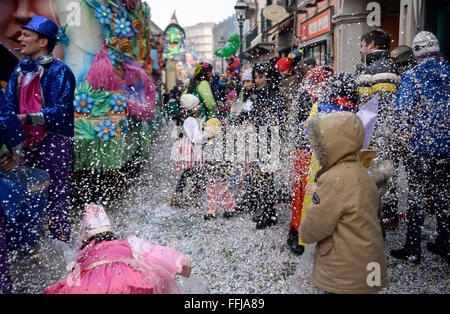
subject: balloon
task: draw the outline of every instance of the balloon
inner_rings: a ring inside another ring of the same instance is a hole
[[[243,42],[240,41],[239,36],[236,32],[228,38],[228,42],[223,46],[225,47],[220,48],[215,51],[215,55],[219,57],[228,57],[232,55],[236,56],[236,53],[240,46]]]

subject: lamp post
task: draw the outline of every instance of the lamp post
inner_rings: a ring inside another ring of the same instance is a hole
[[[222,35],[219,41],[218,40],[219,47],[223,47],[224,46],[226,42],[223,36]],[[224,72],[224,61],[222,56],[221,59],[221,63],[222,71],[222,75]]]
[[[240,40],[242,43],[243,39],[243,25],[246,18],[246,12],[249,6],[248,5],[244,0],[238,0],[234,8],[236,12],[236,18],[238,22],[239,26],[240,34]],[[241,43],[240,48],[240,60],[242,63],[243,48]]]

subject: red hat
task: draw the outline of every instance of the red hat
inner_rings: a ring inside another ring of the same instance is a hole
[[[291,71],[292,69],[292,64],[293,60],[285,57],[286,58],[281,58],[276,64],[276,68],[280,71],[287,70]]]

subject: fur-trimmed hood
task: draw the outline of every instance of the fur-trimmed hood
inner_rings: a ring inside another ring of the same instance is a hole
[[[321,167],[317,174],[316,179],[322,174],[330,168],[342,161],[357,161],[357,154],[363,148],[364,134],[364,127],[362,122],[354,113],[346,112],[336,112],[326,115],[319,115],[311,119],[307,122],[308,134],[308,139]]]

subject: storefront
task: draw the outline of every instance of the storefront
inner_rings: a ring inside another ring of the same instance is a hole
[[[424,22],[423,29],[429,31],[433,32],[437,37],[439,41],[441,52],[447,60],[450,58],[450,0],[438,0],[436,1],[425,1],[423,14]]]
[[[407,45],[411,46],[415,35],[422,30],[429,31],[435,34],[439,41],[441,52],[447,60],[450,58],[450,0],[423,1],[419,0],[401,0],[400,7],[400,16],[399,31],[400,35],[399,40],[399,45]]]
[[[333,16],[332,8],[328,8],[328,9],[316,15],[310,19],[300,24],[299,31],[299,48],[304,49],[305,57],[309,57],[311,56],[315,58],[318,65],[328,64],[332,63],[333,55],[333,42],[331,17]]]

